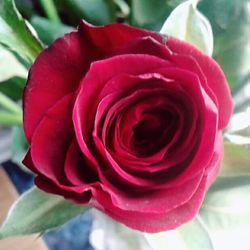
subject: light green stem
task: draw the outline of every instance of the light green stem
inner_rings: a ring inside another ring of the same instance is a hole
[[[20,126],[22,126],[22,115],[20,114],[15,114],[2,111],[0,113],[0,125],[9,126],[15,125]]]
[[[40,4],[43,9],[45,13],[48,18],[49,19],[54,22],[60,22],[60,19],[58,15],[57,10],[56,8],[53,0],[40,0]]]
[[[11,112],[18,114],[22,113],[22,111],[20,107],[13,101],[8,97],[2,93],[0,91],[0,107],[2,107]]]

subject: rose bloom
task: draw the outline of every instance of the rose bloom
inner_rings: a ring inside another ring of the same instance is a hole
[[[23,163],[36,174],[35,183],[39,188],[47,192],[60,195],[78,204],[87,204],[102,211],[116,220],[132,228],[147,232],[156,232],[173,229],[192,219],[197,214],[207,190],[216,177],[223,154],[222,129],[226,127],[232,112],[232,98],[223,72],[215,61],[188,43],[156,33],[120,24],[112,24],[101,27],[95,27],[81,21],[78,30],[59,38],[39,55],[30,70],[23,100],[24,108],[24,129],[30,148]]]

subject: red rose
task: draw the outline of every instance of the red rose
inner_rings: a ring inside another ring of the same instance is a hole
[[[66,35],[56,41],[39,55],[30,71],[24,94],[24,129],[31,148],[24,161],[25,165],[37,174],[35,182],[38,187],[48,192],[61,195],[75,203],[88,204],[101,210],[116,220],[138,230],[150,232],[173,229],[192,219],[199,210],[206,191],[216,175],[223,152],[223,148],[221,131],[227,124],[232,111],[232,101],[225,77],[216,62],[189,44],[170,37],[164,37],[160,34],[119,24],[113,24],[101,27],[94,27],[81,21],[77,31]]]

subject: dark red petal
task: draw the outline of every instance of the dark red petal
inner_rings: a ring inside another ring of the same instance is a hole
[[[96,62],[91,65],[90,69],[81,83],[81,87],[76,99],[74,108],[73,113],[73,119],[75,130],[76,136],[81,149],[84,154],[92,164],[97,164],[95,158],[91,153],[88,147],[88,138],[90,135],[92,126],[94,126],[94,119],[96,110],[98,105],[100,101],[100,94],[106,83],[110,79],[119,73],[137,74],[141,74],[146,73],[153,70],[157,68],[163,67],[169,64],[163,60],[153,56],[143,55],[120,55],[122,56],[117,56],[107,59],[101,60]]]
[[[167,60],[171,60],[171,58],[173,54],[171,50],[161,41],[155,39],[151,36],[145,36],[147,37],[142,37],[134,39],[134,40],[127,44],[127,46],[119,50],[114,52],[114,55],[123,54],[144,54],[156,56],[163,59]]]
[[[43,175],[52,180],[56,183],[60,183],[62,184],[66,182],[66,179],[64,175],[63,168],[67,150],[74,136],[73,124],[71,119],[72,105],[71,106],[72,99],[72,95],[67,95],[59,101],[51,108],[47,112],[44,116],[42,120],[39,124],[32,138],[31,145],[31,154],[32,160],[37,170]]]
[[[122,24],[110,24],[103,26],[94,26],[90,24],[83,20],[79,23],[79,31],[83,37],[86,37],[88,42],[98,50],[102,53],[107,54],[113,53],[117,52],[124,47],[127,47],[129,43],[139,38],[145,37],[149,36],[161,42],[164,38],[158,33],[146,30],[140,29],[126,25]]]
[[[155,88],[146,88],[146,83],[144,88],[136,90],[132,93],[132,95],[121,99],[110,107],[105,119],[104,124],[102,129],[103,133],[102,139],[103,147],[95,131],[94,138],[99,147],[101,152],[106,148],[110,151],[112,155],[117,161],[121,168],[127,171],[130,169],[138,170],[133,172],[134,176],[138,175],[134,172],[138,172],[151,173],[149,179],[154,182],[157,187],[160,183],[158,178],[153,178],[151,174],[155,171],[156,166],[152,166],[152,164],[157,164],[164,155],[169,147],[174,144],[180,136],[181,128],[184,127],[184,119],[180,125],[180,127],[176,127],[175,131],[163,147],[163,149],[158,151],[151,155],[139,156],[131,147],[131,143],[133,132],[133,127],[138,121],[136,120],[141,119],[142,111],[140,108],[147,106],[151,108],[157,105],[157,103],[163,105],[160,107],[164,109],[164,105],[173,106],[171,112],[174,110],[179,113],[179,117],[183,115],[180,111],[176,111],[176,107],[173,103],[170,105],[166,99],[168,98],[167,94],[174,93],[176,98],[180,94],[179,91],[174,92],[172,91],[178,89],[178,83],[166,84],[163,88],[159,88],[155,82]],[[113,132],[109,131],[107,126],[111,121],[110,117],[117,112],[121,112],[123,122],[115,121],[114,119]],[[167,164],[162,164],[161,169],[166,169],[168,168]],[[136,106],[134,103],[139,98],[143,98]],[[120,138],[117,136],[118,130],[120,131]],[[107,136],[110,137],[110,141],[107,141]],[[129,78],[127,78],[127,82],[129,82]],[[122,111],[123,107],[126,111]],[[99,111],[97,115],[101,115]],[[190,150],[186,150],[188,154]],[[133,168],[136,164],[137,168]],[[155,79],[152,79],[153,84]],[[169,85],[167,89],[165,88]],[[189,147],[191,146],[189,142]],[[179,157],[178,159],[183,159]]]
[[[183,55],[187,55],[193,57],[194,60],[196,60],[205,76],[207,79],[207,83],[214,93],[216,95],[219,107],[219,128],[221,129],[226,127],[231,116],[233,107],[232,99],[229,87],[226,80],[225,76],[219,65],[212,59],[197,49],[193,46],[189,44],[176,39],[170,36],[167,41],[167,46],[174,52]]]
[[[39,171],[34,164],[32,160],[31,154],[31,150],[29,149],[24,158],[22,162],[25,166],[26,166],[33,172],[37,174],[39,174]]]
[[[204,177],[200,183],[200,184],[193,196],[184,204],[168,212],[159,214],[155,213],[145,213],[143,209],[139,212],[133,211],[128,211],[120,209],[114,206],[108,196],[102,193],[96,192],[92,192],[98,203],[93,203],[93,205],[107,214],[117,221],[118,221],[134,229],[141,231],[150,233],[154,233],[167,230],[171,230],[176,228],[181,225],[193,219],[198,212],[205,194],[207,179]],[[174,191],[171,195],[175,195]],[[182,189],[185,190],[185,187]]]
[[[43,176],[40,175],[36,177],[34,181],[37,187],[41,189],[46,192],[54,194],[63,196],[64,198],[81,204],[85,204],[89,202],[92,197],[91,191],[89,190],[84,191],[83,187],[80,191],[73,187],[67,189],[67,188],[61,185],[58,185],[49,179]],[[79,192],[74,192],[77,191]]]
[[[88,165],[87,161],[85,161],[85,158],[80,149],[75,139],[74,139],[69,148],[66,157],[64,168],[65,174],[67,178],[73,185],[80,186],[93,182],[94,182],[98,179],[97,174],[97,173],[93,167],[93,166]]]
[[[190,72],[179,69],[173,68],[165,68],[156,70],[156,72],[160,72],[168,79],[175,78],[180,81],[180,84],[186,91],[189,95],[191,101],[192,99],[196,103],[196,107],[199,111],[201,117],[202,123],[203,124],[201,130],[204,128],[206,137],[209,132],[209,138],[207,139],[207,143],[201,146],[207,152],[203,156],[202,160],[200,164],[196,163],[193,167],[189,162],[183,162],[183,167],[188,168],[192,168],[194,172],[185,177],[189,178],[202,169],[204,169],[212,156],[213,152],[214,138],[213,136],[216,132],[217,126],[217,122],[216,118],[217,114],[217,110],[212,101],[204,92],[203,96],[202,88],[196,75],[195,75]],[[152,172],[154,169],[161,170],[167,169],[169,165],[173,166],[186,157],[190,155],[190,151],[195,144],[200,145],[202,144],[194,138],[198,136],[193,136],[193,132],[200,133],[199,138],[203,133],[196,127],[195,122],[192,127],[188,136],[185,141],[179,142],[178,146],[171,155],[167,155],[165,161],[160,162],[154,166],[149,166],[148,167],[143,165],[144,159],[137,158],[144,170],[149,172],[152,179],[156,182],[158,182],[157,187],[160,183],[159,178],[153,178]],[[127,171],[132,166],[126,166],[128,162],[122,159],[121,161],[118,160],[120,167],[125,164]],[[165,174],[161,172],[159,176],[163,179],[169,177],[170,174],[167,170]],[[117,103],[110,108],[109,113],[114,109],[114,112],[118,110]],[[196,121],[197,120],[197,115],[198,114],[194,113],[192,118]],[[210,125],[208,131],[206,123],[207,121]],[[130,83],[129,78],[124,82]],[[170,83],[164,87],[171,87]],[[124,137],[129,139],[129,134]],[[116,154],[114,154],[114,158],[117,160]],[[115,180],[120,178],[113,176]],[[207,99],[208,104],[203,102]],[[127,101],[130,105],[132,101]],[[135,164],[135,162],[130,162],[130,164]],[[122,77],[126,79],[125,75],[120,77]],[[131,121],[126,123],[130,125]],[[105,147],[109,147],[108,143]],[[138,175],[134,173],[134,177]],[[213,111],[211,113],[211,106],[212,108]],[[153,73],[151,77],[155,76]],[[123,132],[126,131],[124,127]],[[96,121],[101,118],[99,117]],[[148,77],[150,74],[148,72]],[[127,155],[127,157],[132,158]],[[145,172],[144,175],[145,178]]]
[[[194,98],[189,96],[190,100],[187,101],[187,96],[180,86],[181,84],[155,73],[146,73],[148,74],[138,76],[124,75],[119,75],[112,79],[116,84],[113,84],[115,88],[123,90],[122,92],[125,97],[117,97],[118,89],[113,95],[109,95],[101,101],[97,110],[97,115],[95,120],[96,124],[94,132],[94,136],[96,136],[100,119],[108,109],[102,130],[104,134],[102,141],[109,150],[112,142],[107,143],[105,137],[109,132],[106,124],[110,123],[110,117],[116,113],[121,112],[123,122],[115,121],[114,134],[109,135],[114,143],[113,149],[115,158],[119,157],[123,150],[117,142],[119,142],[117,135],[117,130],[121,130],[120,135],[123,139],[124,145],[127,150],[124,153],[126,157],[122,160],[124,164],[126,162],[127,167],[130,168],[129,163],[126,159],[135,160],[134,163],[130,161],[132,165],[137,162],[142,166],[155,162],[157,162],[157,156],[155,155],[148,157],[132,156],[130,146],[130,138],[132,135],[132,128],[140,117],[141,115],[141,111],[145,110],[146,106],[149,108],[158,105],[163,108],[167,101],[163,98],[167,99],[171,97],[172,101],[176,98],[182,99],[180,103],[172,103],[172,111],[175,110],[175,112],[181,113],[178,109],[182,108],[182,113],[186,112],[186,107],[180,107],[180,104],[187,105],[193,108],[198,108],[189,102]],[[136,105],[134,104],[136,96],[141,96],[142,101]],[[141,170],[152,172],[155,169],[150,165],[150,169],[144,166]],[[127,96],[125,95],[130,87],[130,85],[134,87],[131,95]],[[197,113],[192,109],[192,115],[193,121],[197,120]],[[186,83],[190,88],[194,88],[192,82],[196,82],[196,79],[191,78],[190,84]],[[164,71],[165,75],[168,76],[168,70],[167,67]],[[186,71],[179,71],[180,75],[185,75]],[[116,102],[111,100],[114,98],[119,98]],[[106,85],[107,86],[112,89],[111,83]],[[187,126],[188,120],[185,121],[185,126]],[[181,127],[184,127],[184,122],[182,122]],[[190,131],[190,137],[194,134]],[[165,152],[157,152],[161,155]],[[190,78],[190,72],[187,76]],[[127,111],[121,111],[122,108]],[[176,140],[172,140],[172,144]],[[187,153],[190,152],[186,148]],[[150,162],[147,161],[152,158]],[[165,163],[165,170],[167,167]],[[143,96],[145,100],[143,102]],[[190,143],[188,141],[190,149]]]
[[[149,188],[141,191],[139,193],[134,190],[124,190],[122,191],[116,190],[110,194],[112,202],[112,205],[125,211],[133,211],[149,213],[155,214],[166,213],[175,208],[187,202],[191,198],[198,188],[202,178],[203,174],[202,171],[192,178],[191,178],[180,186],[170,187],[166,189],[153,190],[153,188]]]
[[[26,136],[29,142],[35,129],[48,109],[56,103],[59,99],[77,89],[80,81],[80,80],[85,73],[89,66],[90,62],[95,56],[92,51],[90,51],[88,44],[84,42],[78,32],[72,32],[58,39],[49,47],[42,52],[37,58],[30,70],[28,80],[24,92],[24,98],[23,102],[24,108],[24,128]]]
[[[218,109],[213,101],[204,90],[201,84],[199,84],[199,80],[197,76],[189,72],[176,68],[157,69],[157,72],[161,74],[166,77],[174,78],[179,80],[183,83],[182,86],[189,92],[191,96],[195,97],[198,107],[201,111],[200,115],[201,121],[201,136],[199,146],[194,156],[194,159],[190,162],[189,167],[184,170],[173,182],[181,182],[185,180],[197,171],[206,167],[211,159],[214,151],[214,147],[218,125]],[[170,180],[168,185],[174,185]]]
[[[187,179],[197,171],[198,171],[202,168],[205,168],[209,163],[213,155],[214,150],[214,146],[216,138],[218,119],[217,109],[216,109],[215,105],[212,101],[206,94],[207,93],[203,92],[204,99],[206,107],[206,116],[204,117],[203,124],[203,128],[201,132],[200,144],[195,154],[193,159],[190,163],[188,168],[187,168],[178,176],[173,181],[173,182],[180,183]],[[169,181],[168,185],[173,185],[172,181]]]

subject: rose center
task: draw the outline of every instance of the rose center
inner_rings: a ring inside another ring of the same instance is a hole
[[[148,155],[152,154],[157,151],[165,145],[169,140],[172,136],[175,129],[176,120],[177,120],[175,116],[170,112],[166,110],[158,109],[155,109],[144,112],[142,119],[133,127],[133,133],[132,146],[137,153],[141,155]]]

